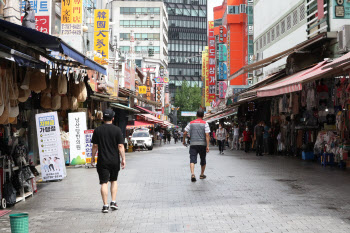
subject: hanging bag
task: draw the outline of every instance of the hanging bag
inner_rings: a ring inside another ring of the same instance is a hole
[[[64,110],[68,110],[69,108],[69,100],[67,95],[65,95],[61,97],[61,109]]]
[[[17,100],[10,100],[9,109],[9,117],[12,118],[16,118],[19,114],[19,108]]]
[[[37,93],[39,93],[47,88],[46,83],[45,73],[43,73],[39,70],[38,70],[32,74],[30,78],[29,87],[29,89]]]
[[[42,93],[41,96],[40,104],[42,108],[47,109],[51,109],[51,93]]]
[[[53,97],[52,100],[51,108],[54,110],[57,110],[61,108],[61,96],[57,95]]]
[[[14,66],[13,64],[11,68],[7,70],[6,75],[8,82],[9,88],[8,86],[9,94],[9,99],[12,100],[17,100],[19,95],[17,83],[17,72],[15,68],[15,64]]]
[[[58,78],[58,94],[63,95],[65,95],[67,92],[67,80],[66,76],[62,73],[61,73]]]
[[[31,91],[29,90],[24,90],[20,88],[19,87],[19,92],[18,101],[24,103],[22,102],[26,102],[29,97],[31,93]]]
[[[87,89],[85,84],[84,81],[81,81],[79,84],[79,94],[77,100],[78,98],[78,102],[85,102],[87,98]]]
[[[29,87],[30,79],[33,73],[33,70],[31,68],[27,68],[25,76],[20,87],[21,89],[25,90],[29,90]]]

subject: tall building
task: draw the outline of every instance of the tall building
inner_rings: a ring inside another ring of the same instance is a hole
[[[217,44],[223,43],[218,40],[224,28],[227,37],[224,43],[227,47],[227,64],[228,76],[234,73],[244,66],[248,64],[252,61],[253,51],[253,0],[224,0],[221,6],[214,7],[214,31],[216,38]],[[233,90],[239,90],[247,87],[250,73],[241,75],[230,81],[229,88],[233,88]]]
[[[113,1],[111,9],[112,21],[112,38],[117,45],[121,54],[127,59],[131,59],[134,55],[135,62],[138,67],[148,69],[151,73],[152,78],[159,75],[159,69],[168,69],[168,15],[164,3],[160,1]],[[131,38],[133,34],[134,39]],[[131,51],[133,47],[133,53]]]
[[[171,97],[174,97],[176,88],[180,88],[184,80],[189,81],[191,86],[196,85],[202,87],[201,76],[201,69],[202,57],[201,53],[207,44],[207,0],[164,0],[168,11],[169,19],[169,43],[168,47],[169,51],[169,67],[170,89]]]

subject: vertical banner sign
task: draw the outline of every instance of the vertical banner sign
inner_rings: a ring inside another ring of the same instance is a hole
[[[216,89],[215,91],[216,83],[216,49],[215,42],[214,27],[214,23],[213,21],[209,21],[209,37],[208,35],[209,45],[209,98],[210,102],[215,101],[216,97]]]
[[[37,31],[49,34],[51,33],[50,28],[51,30],[51,0],[35,0],[33,1],[29,1],[31,5],[31,7],[34,11],[35,13],[36,29]],[[25,7],[25,1],[22,1],[21,8],[22,8],[22,12],[21,21],[23,20]]]
[[[98,52],[94,56],[94,61],[95,61],[100,64],[104,65],[108,65],[109,53],[109,10],[104,9],[100,9],[98,10],[94,10],[94,51]]]
[[[147,88],[146,93],[146,98],[149,100],[151,100],[151,87],[150,74],[151,73],[147,72],[146,85]]]
[[[94,130],[85,130],[84,132],[85,138],[85,142],[86,158],[86,163],[91,163],[92,153],[92,148],[93,144],[91,142],[92,137]],[[95,161],[93,162],[97,163],[97,152],[95,156]]]
[[[219,43],[226,43],[227,37],[227,31],[226,27],[221,25],[219,28]]]
[[[219,62],[218,69],[219,73],[218,78],[218,80],[226,80],[227,78],[227,66],[225,62]]]
[[[50,113],[35,114],[38,143],[42,177],[43,181],[55,180],[59,180],[65,178],[65,164],[61,139],[58,120],[57,112],[48,112]]]
[[[209,89],[209,59],[208,46],[205,46],[205,51],[204,56],[205,54],[204,61],[204,67],[203,65],[204,71],[205,89],[205,107],[210,106]]]
[[[131,87],[131,79],[129,63],[127,62],[126,61],[124,68],[124,87],[128,89],[132,88]]]
[[[232,74],[230,72],[230,32],[228,32],[227,35],[227,61],[228,71],[228,75]]]
[[[68,115],[69,125],[69,129],[70,151],[70,164],[73,165],[79,165],[84,164],[86,163],[85,138],[84,131],[87,130],[86,119],[86,113],[84,112],[76,112],[74,113],[69,113]]]
[[[164,85],[160,84],[156,84],[156,100],[158,103],[162,103],[162,86]]]
[[[224,44],[219,44],[219,52],[218,50],[219,55],[218,60],[219,58],[219,62],[226,61],[227,61],[227,46]]]
[[[225,99],[227,90],[227,83],[225,81],[221,81],[220,83],[219,81],[219,98],[224,99]]]
[[[62,0],[61,3],[61,34],[64,35],[82,35],[82,17],[83,9],[82,0]]]

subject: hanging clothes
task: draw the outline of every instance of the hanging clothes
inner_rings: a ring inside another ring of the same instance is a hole
[[[299,96],[296,92],[295,94],[293,94],[292,109],[292,113],[296,115],[297,114],[299,114]]]

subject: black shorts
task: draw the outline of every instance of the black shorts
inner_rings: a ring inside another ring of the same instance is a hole
[[[97,164],[97,171],[99,176],[100,184],[108,183],[108,181],[117,181],[120,168],[120,166],[98,166]]]
[[[191,145],[190,148],[190,163],[192,163],[196,164],[197,162],[197,156],[199,153],[200,157],[200,161],[201,159],[200,165],[206,165],[206,146],[196,145]]]

